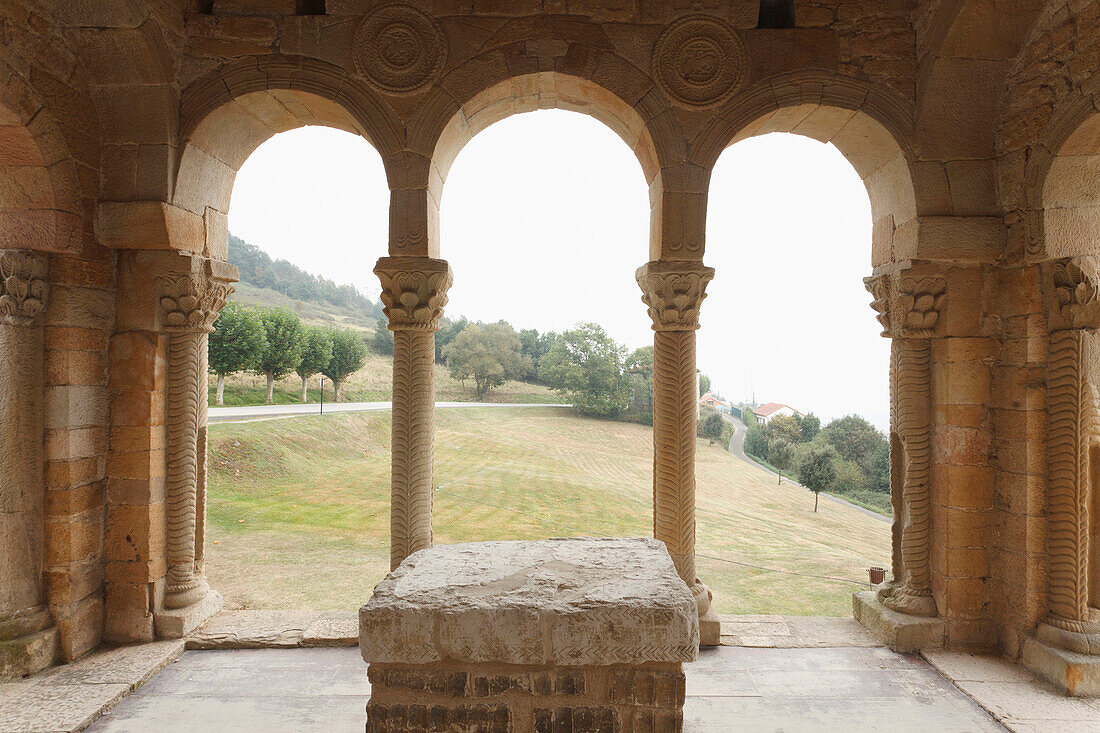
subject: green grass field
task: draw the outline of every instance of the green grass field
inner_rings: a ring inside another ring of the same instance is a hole
[[[223,592],[231,607],[286,609],[353,610],[363,603],[388,570],[389,490],[389,416],[384,412],[211,425],[206,567],[212,586]],[[652,432],[645,426],[581,418],[559,409],[471,409],[439,411],[435,458],[434,534],[436,543],[584,535],[607,536],[651,536]],[[713,589],[719,613],[849,615],[851,593],[867,578],[866,567],[890,563],[889,525],[851,508],[823,500],[814,514],[812,493],[775,482],[766,472],[700,440],[698,458],[698,574]]]

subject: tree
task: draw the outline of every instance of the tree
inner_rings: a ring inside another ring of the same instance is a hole
[[[871,491],[888,494],[890,493],[890,451],[888,442],[884,440],[875,450],[872,454],[869,469],[869,487]]]
[[[744,445],[744,451],[751,455],[764,460],[768,460],[768,453],[769,449],[767,433],[764,426],[754,421],[748,424]]]
[[[783,471],[787,470],[790,466],[794,457],[794,447],[790,441],[782,437],[778,437],[771,440],[768,445],[768,461],[778,470],[779,476],[778,483],[781,484]]]
[[[224,396],[224,379],[229,374],[257,368],[266,344],[265,331],[260,313],[257,309],[244,307],[234,302],[229,302],[224,307],[214,325],[216,329],[209,336],[209,366],[212,372],[217,375],[216,405],[222,405]]]
[[[817,512],[818,506],[819,493],[830,486],[836,478],[836,467],[834,463],[837,453],[831,445],[820,445],[813,448],[804,456],[799,465],[799,481],[814,493],[815,497],[814,511]]]
[[[801,442],[808,442],[814,439],[821,430],[821,423],[819,418],[811,412],[802,417],[800,422],[801,438]]]
[[[840,456],[866,467],[874,450],[885,440],[884,436],[864,418],[854,414],[831,421],[822,431],[822,437],[835,448]]]
[[[445,363],[443,349],[457,337],[470,323],[464,315],[457,320],[453,321],[443,318],[440,330],[436,333],[435,340],[435,362],[441,364]],[[392,336],[390,339],[390,353],[392,353]]]
[[[481,400],[488,390],[501,385],[509,379],[521,379],[531,371],[531,362],[522,352],[522,347],[519,337],[510,325],[502,321],[494,324],[470,324],[444,349],[444,354],[451,376],[459,380],[474,379],[477,400]]]
[[[557,391],[568,395],[576,408],[583,414],[604,417],[617,417],[626,407],[629,395],[623,373],[626,349],[611,338],[602,327],[594,323],[580,323],[576,327],[561,334],[539,363],[539,377],[546,384]]]
[[[704,412],[700,420],[698,430],[699,435],[709,440],[711,444],[721,439],[724,430],[725,422],[717,411],[712,408]]]
[[[362,368],[366,360],[367,348],[361,336],[354,331],[347,329],[333,329],[331,333],[332,347],[332,355],[326,367],[320,371],[333,383],[334,395],[334,401],[339,402],[342,384],[348,376]]]
[[[517,332],[521,343],[523,355],[529,359],[532,365],[537,365],[553,343],[557,336],[554,332],[548,332],[540,335],[536,329],[525,329]],[[537,379],[537,372],[533,369],[530,373],[531,379]]]
[[[653,346],[645,346],[637,349],[627,358],[624,369],[629,395],[627,413],[627,419],[647,425],[652,425],[653,389]]]
[[[797,418],[792,415],[777,415],[767,422],[767,430],[770,438],[781,438],[793,444],[801,441],[801,431]]]
[[[315,327],[307,327],[302,359],[296,371],[302,381],[302,402],[308,402],[307,386],[308,378],[324,369],[333,355],[332,330]]]
[[[699,391],[699,397],[701,397],[711,390],[711,379],[705,374],[699,373],[698,377]]]
[[[371,343],[371,351],[377,354],[385,356],[393,354],[393,336],[388,327],[388,319],[385,317],[379,317],[376,323]]]
[[[274,381],[288,374],[297,368],[301,361],[305,342],[305,330],[299,316],[284,308],[269,308],[262,311],[261,317],[266,341],[266,345],[262,352],[256,371],[267,376],[266,402],[270,405],[273,401],[273,389]]]

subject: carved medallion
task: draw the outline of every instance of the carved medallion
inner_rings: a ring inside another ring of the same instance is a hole
[[[18,325],[29,325],[44,308],[47,289],[46,273],[47,267],[45,256],[38,253],[19,250],[2,250],[0,254],[0,322]]]
[[[747,65],[744,46],[732,27],[720,20],[706,16],[687,16],[669,26],[659,39],[654,50],[653,73],[656,81],[663,91],[676,101],[686,106],[700,108],[714,106],[723,102],[745,82]]]
[[[365,18],[356,35],[354,47],[354,57],[358,69],[372,85],[385,92],[404,94],[415,92],[436,78],[445,64],[447,48],[444,36],[431,18],[417,8],[402,4],[393,4],[378,8]]]

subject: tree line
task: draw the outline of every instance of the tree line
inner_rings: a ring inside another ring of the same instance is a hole
[[[347,377],[361,368],[365,363],[367,347],[359,333],[349,329],[306,326],[297,314],[284,308],[247,307],[230,301],[222,310],[209,337],[209,368],[217,377],[216,405],[223,404],[225,377],[233,373],[249,372],[266,376],[266,403],[273,403],[273,387],[276,380],[295,372],[302,379],[302,401],[307,402],[307,379],[318,373],[324,374],[333,384],[335,399],[339,400],[342,386]]]
[[[338,285],[331,280],[308,273],[285,259],[274,260],[260,248],[230,234],[228,246],[228,262],[238,267],[240,281],[257,287],[270,289],[296,299],[314,303],[332,305],[346,310],[366,323],[382,314],[381,305],[362,294],[357,288],[350,284]]]
[[[804,416],[775,416],[765,425],[750,421],[744,444],[745,452],[771,465],[780,475],[780,483],[784,472],[790,471],[797,475],[799,482],[815,493],[815,512],[817,508],[817,494],[822,491],[843,495],[878,509],[889,509],[890,485],[889,443],[883,433],[862,417],[854,414],[833,420],[822,428],[820,418],[810,413]]]

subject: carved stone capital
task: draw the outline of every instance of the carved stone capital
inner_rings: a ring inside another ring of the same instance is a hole
[[[446,260],[423,257],[382,257],[374,269],[382,284],[381,300],[392,331],[438,331],[444,308],[448,300],[447,292],[452,283],[452,272]]]
[[[213,325],[225,303],[235,289],[231,283],[211,278],[194,273],[157,278],[159,305],[165,330],[177,332],[213,332]]]
[[[714,277],[714,269],[697,262],[652,261],[637,269],[636,279],[643,292],[642,300],[648,307],[648,312],[653,322],[652,328],[656,331],[680,331],[697,330],[699,326],[699,312],[702,301],[706,298],[706,286]]]
[[[946,302],[946,279],[936,276],[914,276],[901,272],[864,278],[864,285],[873,297],[871,306],[883,328],[882,336],[892,338],[933,338]]]
[[[48,289],[47,274],[47,260],[45,254],[24,250],[0,250],[0,323],[22,326],[31,325],[44,308]]]
[[[1100,258],[1090,256],[1061,259],[1043,263],[1041,267],[1043,297],[1050,330],[1100,329],[1100,299],[1097,294],[1100,283]]]

